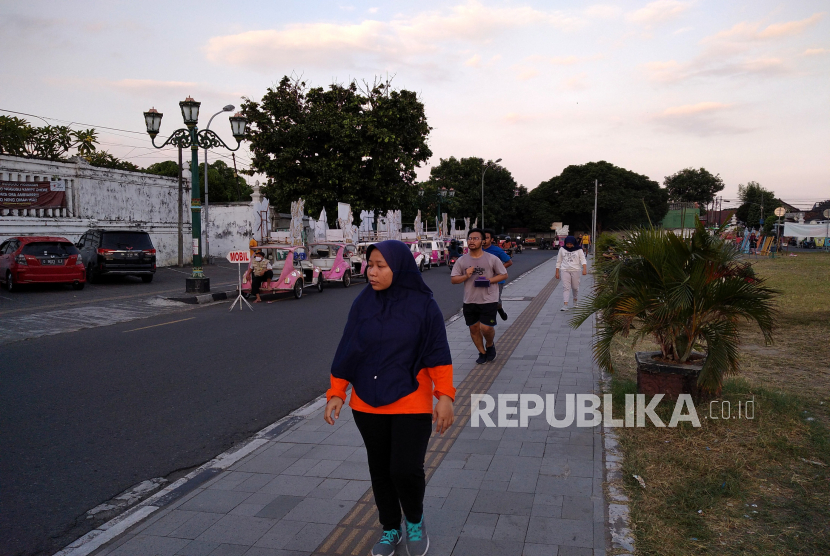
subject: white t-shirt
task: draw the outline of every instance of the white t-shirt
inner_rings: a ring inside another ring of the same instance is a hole
[[[557,257],[556,268],[565,271],[582,271],[582,265],[588,265],[583,250],[578,248],[570,253],[563,247],[559,249]]]

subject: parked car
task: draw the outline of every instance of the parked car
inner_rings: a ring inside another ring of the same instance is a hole
[[[322,270],[323,278],[327,281],[335,281],[342,282],[344,287],[348,287],[354,277],[365,277],[366,261],[358,252],[357,245],[332,242],[324,243],[313,243],[309,245],[311,262]]]
[[[322,270],[311,261],[307,259],[305,248],[296,246],[277,244],[257,245],[256,250],[262,250],[267,259],[271,262],[274,278],[260,286],[260,294],[268,294],[291,291],[296,299],[302,298],[304,288],[314,287],[322,293],[324,280]],[[250,293],[252,282],[247,281],[242,283],[242,293],[246,295]]]
[[[449,256],[447,248],[442,240],[430,240],[420,240],[419,247],[422,253],[423,252],[427,259],[426,263],[428,268],[435,266],[439,266],[447,263]]]
[[[44,283],[69,283],[77,290],[83,289],[86,281],[85,269],[78,249],[68,240],[62,237],[44,236],[34,236],[32,237],[13,237],[0,244],[0,279],[10,292],[15,291],[21,284]]]
[[[416,265],[422,273],[424,272],[426,264],[426,256],[421,250],[418,242],[412,241],[404,241],[407,245],[412,253],[414,257]]]
[[[80,250],[87,273],[87,279],[94,284],[103,275],[131,275],[140,277],[144,283],[152,282],[156,269],[156,251],[148,233],[143,231],[123,230],[91,229],[82,235],[76,246]]]

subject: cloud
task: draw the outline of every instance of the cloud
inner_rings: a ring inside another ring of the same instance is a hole
[[[730,123],[728,119],[729,113],[733,111],[735,105],[726,103],[708,101],[691,104],[669,107],[665,109],[659,114],[652,117],[653,123],[666,132],[703,136],[745,133],[752,130]]]
[[[512,112],[506,114],[503,119],[506,123],[510,125],[514,125],[526,123],[534,121],[536,119],[534,116]]]
[[[106,82],[112,87],[128,91],[157,91],[161,90],[172,91],[194,90],[200,87],[198,83],[194,82],[178,81],[166,81],[146,79],[122,79],[117,81],[112,81]]]
[[[805,30],[815,24],[823,18],[826,13],[820,12],[802,20],[771,24],[764,27],[761,22],[741,22],[728,29],[709,37],[704,38],[702,42],[732,42],[761,41],[802,34]]]
[[[603,4],[597,4],[588,7],[584,10],[584,14],[588,17],[602,19],[612,19],[618,17],[622,14],[622,9],[618,6]]]
[[[697,114],[710,113],[725,110],[733,105],[716,102],[701,102],[696,104],[678,106],[666,108],[661,115],[663,117],[672,117],[693,115]]]
[[[692,2],[685,2],[677,0],[657,0],[648,4],[642,8],[626,15],[626,19],[630,21],[648,26],[654,25],[677,18],[691,6]]]
[[[529,80],[537,76],[540,72],[535,67],[523,66],[515,66],[514,68],[519,72],[517,77],[520,81],[524,81]]]
[[[668,83],[703,77],[720,77],[769,76],[782,75],[792,71],[786,59],[781,56],[770,54],[767,44],[772,41],[776,41],[800,34],[823,18],[825,13],[817,13],[805,19],[765,25],[759,22],[740,22],[725,30],[704,38],[700,42],[703,48],[699,55],[686,62],[679,62],[675,60],[650,62],[644,66],[653,81]]]
[[[210,38],[205,48],[207,59],[215,63],[246,67],[264,72],[283,71],[289,67],[310,66],[341,69],[370,66],[387,68],[398,65],[419,65],[424,57],[447,52],[454,57],[458,51],[457,42],[472,45],[486,44],[499,34],[515,29],[539,26],[571,31],[585,24],[582,19],[555,11],[542,11],[527,7],[488,7],[473,1],[443,10],[423,12],[409,18],[400,17],[386,21],[367,19],[358,23],[341,24],[327,23],[292,24],[279,29],[255,30]]]
[[[587,73],[580,73],[563,80],[562,84],[562,88],[566,90],[576,91],[588,89],[589,88],[589,84],[587,80]]]
[[[379,8],[377,7],[372,7],[367,10],[368,13],[373,14],[377,13],[379,10]]]
[[[829,53],[830,51],[829,49],[821,48],[814,48],[810,49],[806,49],[802,54],[802,56],[813,56],[825,54]]]
[[[480,55],[476,54],[467,60],[465,63],[466,66],[475,67],[479,67],[481,60],[481,59]]]
[[[763,57],[737,60],[731,60],[727,58],[720,60],[711,60],[707,58],[700,58],[687,63],[680,63],[674,60],[663,62],[651,62],[645,65],[650,75],[651,80],[666,83],[680,82],[695,78],[718,77],[769,76],[786,74],[791,71],[785,62],[779,58]]]

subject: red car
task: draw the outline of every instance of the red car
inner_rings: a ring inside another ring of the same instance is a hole
[[[36,237],[13,237],[0,244],[0,279],[9,291],[15,291],[20,284],[43,283],[69,283],[77,290],[83,289],[86,281],[85,268],[80,253],[73,243],[62,237],[42,236]]]

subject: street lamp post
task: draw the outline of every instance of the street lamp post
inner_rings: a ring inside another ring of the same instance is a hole
[[[202,267],[201,230],[201,206],[198,169],[199,161],[198,148],[209,148],[222,146],[231,151],[238,150],[246,131],[247,120],[239,113],[229,118],[233,135],[237,142],[237,147],[232,149],[225,144],[218,135],[207,129],[199,131],[197,127],[200,103],[189,97],[179,103],[186,128],[174,131],[162,145],[155,145],[155,138],[158,134],[163,114],[152,108],[144,114],[147,131],[154,147],[160,149],[170,144],[183,148],[191,147],[192,198],[191,202],[192,220],[192,242],[193,264],[192,276],[186,279],[186,292],[204,293],[210,291],[209,278],[205,277]]]
[[[205,195],[204,212],[205,242],[205,257],[208,263],[210,263],[209,238],[209,209],[208,186],[208,149],[204,147],[204,197]],[[232,105],[225,105],[222,110],[214,114],[210,119],[205,129],[209,130],[212,121],[216,116],[225,112],[230,112],[236,108]]]
[[[447,189],[444,185],[436,192],[436,197],[438,212],[438,227],[437,231],[440,231],[440,224],[442,220],[441,215],[441,201],[448,196],[453,199],[455,192],[454,188]],[[417,194],[421,197],[425,196],[424,195],[424,189],[420,188]]]
[[[481,208],[482,212],[481,227],[483,230],[484,226],[484,176],[488,168],[497,164],[503,159],[499,158],[494,162],[488,162],[483,165],[482,173],[481,186]]]

